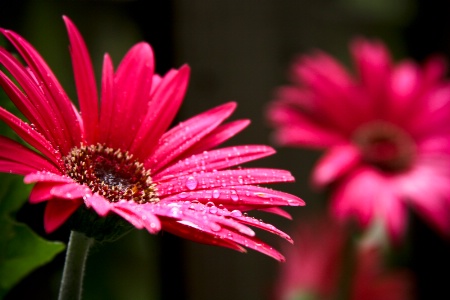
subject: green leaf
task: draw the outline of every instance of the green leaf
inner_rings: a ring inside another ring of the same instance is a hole
[[[0,299],[7,293],[6,292],[32,271],[38,267],[50,262],[56,255],[65,249],[65,245],[60,242],[47,241],[35,233],[25,224],[17,222],[14,218],[14,214],[26,201],[30,191],[31,187],[23,183],[22,177],[1,174],[0,179],[1,183],[0,198]]]

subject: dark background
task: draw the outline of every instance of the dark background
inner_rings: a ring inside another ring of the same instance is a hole
[[[354,36],[376,37],[385,41],[398,59],[408,56],[420,61],[430,54],[438,52],[448,57],[450,53],[450,1],[404,0],[266,0],[118,1],[0,1],[0,27],[12,29],[24,36],[40,51],[74,100],[75,95],[66,34],[61,15],[65,14],[73,20],[85,38],[98,74],[103,53],[108,51],[117,65],[124,53],[135,43],[144,39],[154,47],[158,73],[162,73],[188,62],[192,69],[189,91],[178,117],[182,120],[232,99],[240,104],[233,118],[250,118],[253,124],[233,140],[234,144],[271,143],[270,131],[264,119],[264,109],[271,97],[275,87],[286,82],[286,70],[294,55],[317,48],[323,49],[349,64],[348,43]],[[99,245],[92,250],[88,260],[85,282],[85,299],[235,299],[267,299],[278,270],[279,264],[271,259],[253,251],[243,254],[220,248],[196,244],[165,233],[153,236],[143,232],[135,231],[115,243]],[[438,236],[412,212],[407,249],[399,255],[402,266],[415,273],[418,299],[444,299],[450,297],[447,274],[450,268],[449,243]],[[288,209],[296,221],[290,222],[274,216],[260,215],[267,221],[286,231],[311,211],[321,209],[326,201],[324,195],[309,186],[309,174],[320,153],[306,150],[277,148],[278,154],[257,163],[264,166],[289,169],[297,179],[296,183],[276,186],[278,188],[298,195],[307,201],[307,207]],[[5,299],[56,299],[64,257],[61,253],[53,262],[38,269],[10,291]],[[24,205],[17,217],[28,224],[37,232],[50,239],[68,241],[68,229],[63,227],[48,237],[42,230],[42,205]],[[264,240],[279,248],[284,245],[282,241],[263,232],[257,232]]]

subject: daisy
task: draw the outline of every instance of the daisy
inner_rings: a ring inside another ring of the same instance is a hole
[[[5,137],[0,137],[0,171],[23,175],[25,184],[35,184],[30,195],[30,203],[47,202],[44,217],[44,227],[47,232],[53,232],[70,218],[74,218],[73,229],[98,240],[109,239],[125,227],[118,219],[124,220],[136,228],[144,229],[153,234],[163,230],[194,241],[225,247],[244,252],[246,246],[281,261],[283,257],[279,252],[258,239],[250,226],[271,232],[289,241],[290,237],[272,225],[248,216],[246,212],[255,209],[290,217],[279,206],[305,204],[298,197],[259,185],[280,182],[291,182],[295,180],[288,171],[264,168],[241,168],[241,164],[274,154],[274,149],[264,145],[246,145],[217,148],[247,126],[249,120],[240,120],[224,123],[237,106],[232,102],[211,109],[168,129],[180,107],[188,84],[189,66],[171,70],[162,77],[154,73],[154,62],[152,49],[147,43],[141,42],[132,47],[115,70],[108,53],[104,57],[99,100],[92,64],[85,44],[78,30],[68,18],[64,17],[68,33],[78,100],[78,107],[71,101],[40,54],[22,37],[10,30],[0,30],[17,50],[23,63],[4,48],[0,48],[0,63],[9,73],[0,72],[0,85],[27,120],[23,120],[0,107],[0,118],[9,125],[26,144],[17,142]]]
[[[327,54],[319,51],[311,55],[304,55],[294,62],[292,69],[292,84],[280,88],[268,111],[268,117],[276,129],[274,136],[279,145],[324,149],[325,153],[316,166],[313,175],[313,181],[318,187],[331,186],[331,212],[340,220],[356,219],[363,228],[375,223],[382,224],[392,241],[399,241],[405,232],[407,224],[407,207],[412,208],[440,232],[448,235],[450,227],[449,209],[450,187],[450,84],[443,79],[445,64],[440,58],[431,58],[422,66],[408,59],[395,64],[386,48],[381,42],[358,39],[351,44],[351,51],[357,70],[356,75],[351,74],[338,62]]]

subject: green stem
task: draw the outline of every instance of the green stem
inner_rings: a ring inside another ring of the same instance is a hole
[[[58,300],[81,300],[82,287],[85,265],[88,251],[94,240],[85,236],[84,234],[76,231],[72,231],[69,240],[61,283]]]

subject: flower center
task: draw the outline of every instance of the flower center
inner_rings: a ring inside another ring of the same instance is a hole
[[[120,200],[131,200],[141,204],[151,202],[159,202],[156,192],[156,186],[152,181],[149,170],[146,170],[141,163],[133,159],[132,154],[113,149],[100,144],[87,146],[75,147],[71,151],[64,159],[67,175],[74,179],[78,183],[88,186],[93,192],[103,196],[111,202],[117,202]]]
[[[409,135],[400,128],[390,123],[380,121],[376,121],[364,125],[359,128],[353,136],[354,140],[361,150],[364,160],[382,170],[390,172],[402,171],[410,167],[414,159],[415,153],[415,143]]]

